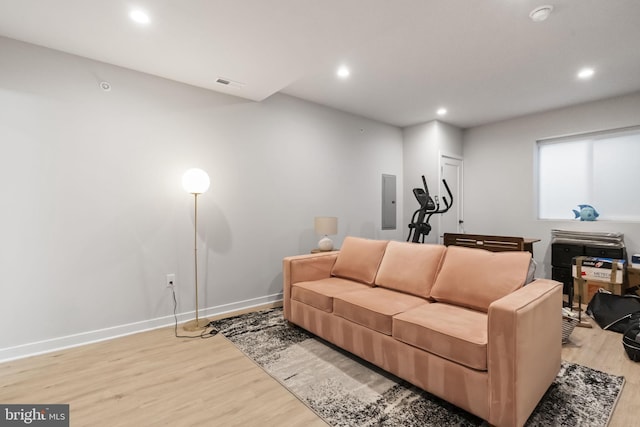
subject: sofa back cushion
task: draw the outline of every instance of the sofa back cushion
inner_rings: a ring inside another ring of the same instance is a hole
[[[331,272],[332,276],[355,280],[369,285],[373,285],[378,269],[386,248],[388,241],[384,240],[373,240],[348,236],[344,240],[337,258]]]
[[[375,284],[379,286],[426,298],[430,297],[430,292],[441,264],[446,247],[442,245],[413,243],[389,241],[376,277]]]
[[[452,246],[448,246],[441,268],[431,291],[431,297],[437,301],[444,302],[467,307],[486,312],[492,302],[516,290],[524,285],[528,270],[531,257],[530,252],[490,252],[486,250]]]

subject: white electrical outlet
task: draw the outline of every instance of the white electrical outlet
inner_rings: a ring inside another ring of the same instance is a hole
[[[176,284],[175,279],[175,274],[171,273],[170,274],[166,274],[166,287],[169,288],[173,288],[175,285]]]

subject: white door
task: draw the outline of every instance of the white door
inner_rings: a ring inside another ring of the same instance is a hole
[[[462,158],[446,155],[441,155],[440,160],[440,183],[445,179],[453,196],[453,204],[449,211],[439,216],[439,242],[442,243],[444,233],[464,233],[463,220],[463,162]],[[450,202],[448,193],[442,184],[440,184],[439,195],[441,202],[443,195]]]

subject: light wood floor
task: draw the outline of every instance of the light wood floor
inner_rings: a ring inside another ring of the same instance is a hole
[[[0,364],[0,403],[69,403],[72,426],[257,426],[327,426],[323,421],[221,336],[203,340],[175,339],[172,328],[165,328],[76,348]],[[640,396],[640,365],[628,360],[621,345],[621,335],[604,331],[597,326],[592,329],[575,328],[571,342],[563,347],[563,359],[626,377],[626,383],[610,425],[616,427],[639,425],[637,407]]]

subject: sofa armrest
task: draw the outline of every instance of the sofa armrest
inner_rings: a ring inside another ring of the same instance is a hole
[[[494,302],[488,308],[488,355],[490,423],[497,426],[522,426],[555,378],[560,369],[562,343],[562,284],[553,280],[539,279]]]
[[[283,314],[285,319],[289,319],[290,309],[291,285],[298,282],[318,280],[331,277],[331,271],[338,255],[336,250],[331,252],[324,252],[286,257],[283,260]]]

